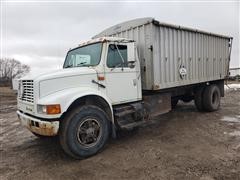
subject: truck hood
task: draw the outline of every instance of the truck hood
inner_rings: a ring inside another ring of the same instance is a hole
[[[95,87],[96,89],[96,84],[92,84],[92,80],[97,80],[97,74],[96,70],[92,67],[77,67],[75,68],[68,68],[52,72],[39,75],[30,75],[23,78],[22,80],[33,80],[34,82],[34,89],[36,89],[35,93],[36,97],[40,97],[41,98],[56,92],[66,89],[80,87]]]
[[[60,78],[68,77],[73,76],[85,75],[90,74],[96,74],[96,70],[94,68],[86,67],[76,67],[74,68],[68,68],[57,70],[51,72],[47,72],[38,74],[31,73],[21,78],[20,80],[29,80],[40,81],[53,79]]]

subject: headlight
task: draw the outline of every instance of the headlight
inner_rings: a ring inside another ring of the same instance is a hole
[[[38,113],[45,114],[59,114],[61,113],[61,109],[60,104],[55,104],[51,105],[39,105],[37,106],[38,112]]]

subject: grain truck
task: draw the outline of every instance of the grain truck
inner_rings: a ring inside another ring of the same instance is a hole
[[[168,112],[176,106],[179,100],[186,102],[194,101],[196,108],[200,111],[215,111],[219,109],[220,103],[220,98],[224,96],[224,80],[228,74],[232,42],[232,37],[160,22],[152,18],[142,18],[121,23],[111,27],[96,35],[91,39],[68,51],[64,62],[63,69],[50,73],[37,76],[26,76],[19,81],[18,100],[18,116],[22,124],[28,128],[31,132],[39,137],[50,136],[58,136],[63,150],[72,157],[81,159],[91,156],[102,150],[110,137],[115,138],[120,130],[124,129],[128,130],[148,122],[151,118]]]

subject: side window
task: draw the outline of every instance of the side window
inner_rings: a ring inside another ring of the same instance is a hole
[[[123,67],[128,67],[127,52],[127,46],[125,45],[120,45],[110,44],[108,48],[107,63],[107,65],[109,68],[120,67],[118,68]]]

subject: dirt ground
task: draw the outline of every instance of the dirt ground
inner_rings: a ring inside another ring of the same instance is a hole
[[[1,155],[0,170],[0,180],[11,179],[98,179],[190,179],[212,180],[213,179],[227,179],[231,180],[240,179],[240,90],[232,90],[228,91],[222,101],[220,111],[209,113],[201,113],[197,111],[192,103],[185,104],[180,103],[176,109],[165,115],[158,117],[154,123],[148,125],[140,128],[136,131],[129,133],[118,139],[110,140],[104,151],[90,158],[83,160],[74,160],[65,155],[60,146],[57,138],[44,139],[40,139],[31,134],[28,130],[21,126],[16,115],[16,98],[13,92],[6,88],[0,88],[0,115],[1,129],[0,134],[1,146],[0,151]]]

